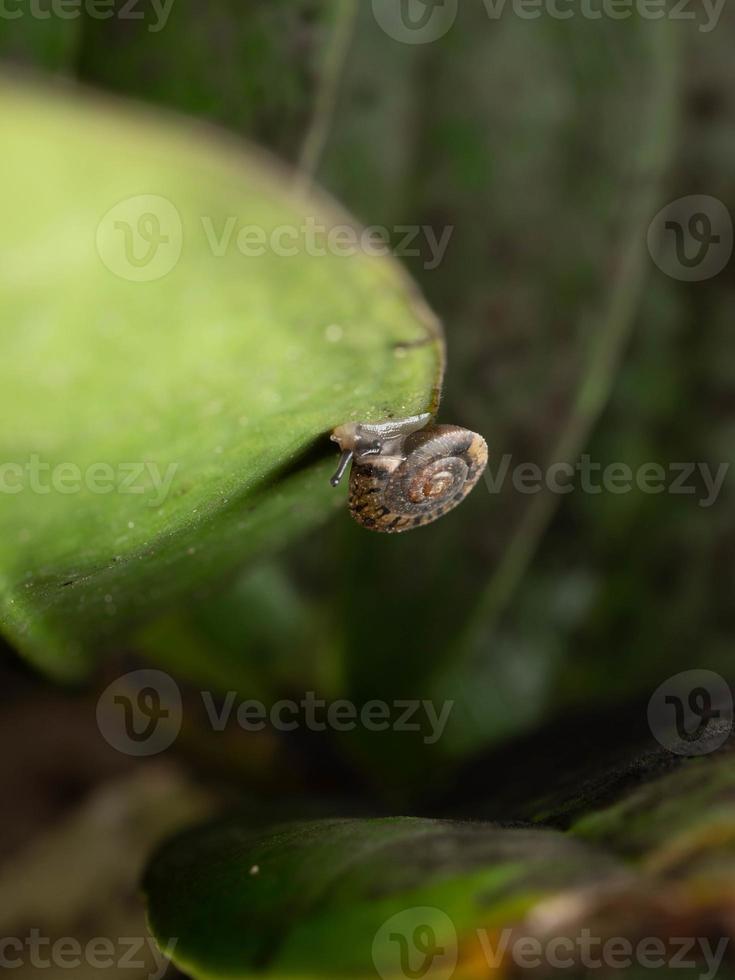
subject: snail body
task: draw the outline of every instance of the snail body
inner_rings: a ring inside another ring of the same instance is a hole
[[[488,453],[486,442],[480,435],[454,425],[431,424],[431,415],[424,415],[374,424],[348,423],[335,429],[331,437],[340,447],[342,454],[339,466],[331,482],[334,487],[340,482],[350,462],[349,505],[352,516],[362,526],[378,532],[399,533],[431,523],[458,505],[476,485],[487,463]]]

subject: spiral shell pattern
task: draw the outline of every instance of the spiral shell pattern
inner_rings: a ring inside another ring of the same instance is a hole
[[[431,523],[457,506],[475,486],[487,464],[488,452],[485,440],[477,434],[453,425],[435,425],[408,435],[401,456],[381,456],[369,457],[353,464],[350,479],[350,510],[355,520],[366,528],[385,533],[399,533]]]

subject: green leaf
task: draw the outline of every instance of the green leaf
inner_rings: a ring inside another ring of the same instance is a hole
[[[475,932],[480,925],[490,931],[520,917],[539,900],[559,889],[580,885],[617,871],[614,862],[556,832],[499,829],[493,826],[404,818],[365,820],[323,820],[258,831],[236,819],[189,832],[169,844],[154,858],[144,883],[149,905],[149,924],[163,949],[176,936],[175,963],[196,978],[244,978],[261,974],[281,978],[374,977],[375,965],[395,962],[395,976],[400,976],[392,932],[413,927],[426,909],[434,909],[438,942],[462,949],[463,959],[482,956]],[[392,929],[384,925],[395,916]]]
[[[435,405],[442,357],[438,326],[398,266],[386,258],[305,244],[304,227],[331,229],[350,222],[327,200],[305,196],[274,163],[205,131],[111,106],[6,85],[0,92],[0,109],[6,122],[0,202],[3,218],[3,262],[0,271],[0,396],[6,420],[0,441],[4,493],[0,519],[0,617],[5,632],[32,658],[58,676],[78,677],[100,646],[158,610],[258,555],[278,547],[343,503],[327,483],[333,455],[325,436],[337,423],[419,413]],[[237,233],[246,226],[265,236],[264,254],[246,255],[238,246]],[[268,245],[273,230],[286,227],[301,237],[293,255]],[[221,237],[229,225],[233,237],[225,248]]]
[[[508,930],[507,958],[494,965],[511,966],[514,941],[535,938],[543,944],[571,939],[573,950],[585,935],[634,944],[645,938],[656,937],[674,958],[678,935],[710,937],[712,950],[732,941],[732,874],[735,867],[735,756],[731,745],[705,758],[677,759],[676,770],[658,776],[632,755],[622,784],[619,763],[598,773],[585,809],[566,833],[546,828],[508,828],[486,823],[415,819],[332,820],[278,826],[262,831],[252,819],[234,818],[189,831],[163,847],[152,861],[144,883],[149,906],[149,923],[161,949],[178,937],[174,960],[184,971],[199,979],[402,976],[395,935],[404,935],[409,943],[419,925],[430,926],[456,968],[426,975],[481,980],[492,966],[486,956]],[[571,808],[584,808],[579,788],[568,787]],[[600,801],[600,787],[617,794]],[[647,782],[635,786],[635,777],[646,771]],[[578,961],[572,976],[587,976]]]
[[[581,838],[601,844],[629,858],[637,858],[660,869],[665,865],[668,873],[683,866],[689,874],[695,862],[711,858],[711,852],[718,852],[717,862],[711,861],[712,869],[722,875],[731,873],[735,858],[732,847],[735,842],[735,756],[730,748],[730,752],[721,752],[713,758],[688,759],[680,768],[632,791],[621,800],[605,809],[583,816],[572,825],[571,832]]]

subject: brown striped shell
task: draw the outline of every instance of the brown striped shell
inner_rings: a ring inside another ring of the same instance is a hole
[[[477,434],[453,425],[429,425],[430,415],[422,415],[378,424],[351,423],[336,428],[331,438],[341,446],[342,458],[331,484],[337,486],[351,461],[349,504],[352,517],[365,528],[385,533],[398,533],[431,523],[451,510],[467,496],[479,479],[487,464],[488,452],[485,440]]]

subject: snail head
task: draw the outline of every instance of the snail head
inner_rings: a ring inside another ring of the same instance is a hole
[[[425,427],[432,417],[428,413],[404,419],[390,420],[378,423],[348,423],[338,426],[331,435],[331,439],[338,444],[342,452],[337,469],[330,482],[335,487],[339,484],[348,466],[353,459],[359,461],[367,457],[376,455],[393,456],[400,456],[403,444],[408,435]]]

